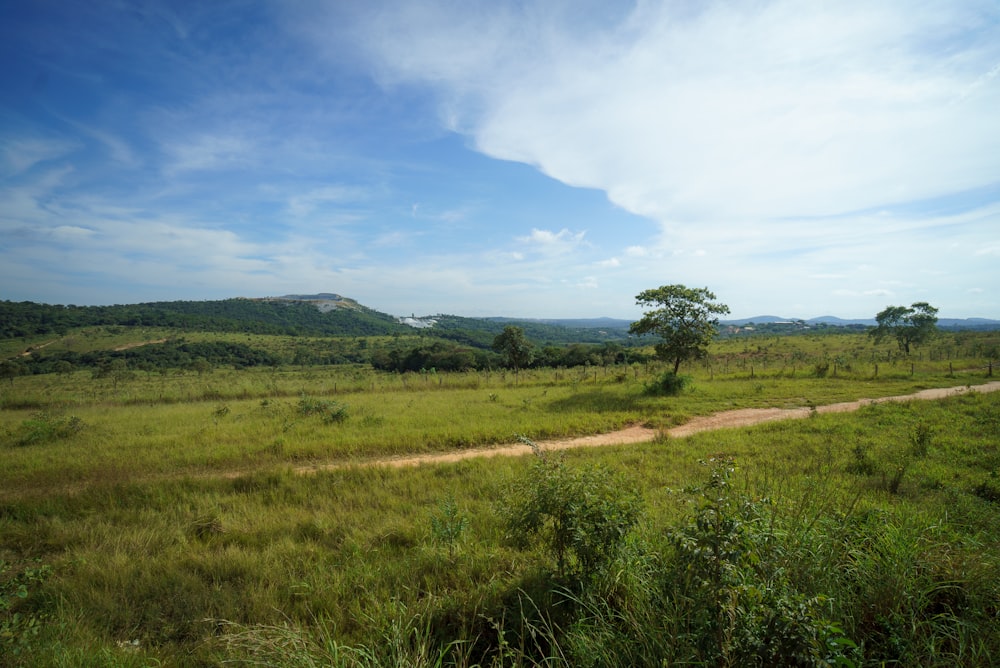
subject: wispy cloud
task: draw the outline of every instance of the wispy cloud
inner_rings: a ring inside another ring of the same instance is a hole
[[[529,235],[516,238],[517,240],[526,246],[539,252],[550,254],[561,254],[571,252],[584,242],[585,232],[572,232],[564,227],[558,232],[534,228]]]
[[[36,165],[61,157],[78,147],[78,143],[62,139],[53,139],[29,136],[7,137],[0,139],[0,177],[7,178],[26,172]]]
[[[169,176],[184,172],[206,171],[249,166],[258,159],[259,155],[254,149],[253,141],[248,136],[233,134],[199,134],[177,142],[164,145],[163,149],[168,157],[164,170]]]
[[[380,73],[394,81],[418,81],[438,88],[445,113],[489,156],[529,163],[567,184],[601,189],[626,210],[663,221],[695,222],[712,227],[724,221],[836,215],[972,189],[994,181],[1000,170],[1000,133],[995,131],[995,111],[1000,105],[995,69],[1000,57],[999,9],[984,3],[844,2],[818,8],[781,0],[750,5],[709,2],[681,13],[672,3],[640,3],[599,33],[538,2],[487,10],[436,2],[380,13],[366,26]]]
[[[193,297],[333,290],[386,310],[529,315],[628,314],[639,291],[669,282],[708,286],[741,315],[866,315],[893,301],[925,299],[968,314],[1000,315],[995,290],[1000,222],[1000,7],[987,0],[800,3],[792,0],[610,3],[600,1],[459,3],[448,0],[375,0],[364,3],[252,3],[241,8],[241,22],[223,21],[229,6],[49,8],[22,12],[17,2],[0,10],[16,51],[39,72],[0,71],[6,95],[0,104],[0,284],[27,298],[87,302],[119,295]]]
[[[329,185],[291,196],[288,203],[288,211],[294,216],[301,217],[312,213],[317,209],[326,205],[351,203],[365,199],[366,193],[362,188],[346,185]]]

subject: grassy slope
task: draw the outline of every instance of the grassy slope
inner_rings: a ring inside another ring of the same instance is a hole
[[[141,665],[157,659],[167,664],[212,665],[243,650],[224,644],[226,626],[206,620],[229,620],[273,640],[258,624],[271,624],[370,646],[421,634],[496,643],[495,626],[523,614],[517,591],[529,592],[543,610],[551,582],[544,552],[508,547],[496,514],[509,480],[523,475],[529,461],[476,461],[411,470],[353,469],[294,477],[286,466],[305,461],[431,450],[510,440],[519,432],[538,437],[608,430],[633,419],[667,426],[688,416],[741,406],[795,406],[911,392],[926,387],[979,382],[982,371],[947,373],[949,360],[923,360],[913,377],[907,364],[884,365],[876,380],[867,369],[841,369],[838,377],[816,378],[790,364],[791,350],[779,361],[742,341],[694,370],[694,389],[675,399],[649,399],[640,392],[654,368],[591,369],[524,373],[518,388],[504,375],[378,376],[349,369],[141,376],[117,387],[84,375],[19,378],[4,387],[5,401],[26,401],[32,407],[0,411],[4,468],[0,472],[0,555],[16,574],[41,559],[54,573],[18,606],[44,621],[28,665]],[[1000,393],[929,403],[873,406],[853,415],[824,415],[805,421],[712,433],[674,441],[565,454],[571,464],[599,462],[624,472],[644,494],[646,514],[636,539],[652,554],[666,555],[663,537],[691,513],[704,461],[723,452],[738,462],[733,485],[752,499],[767,498],[800,538],[788,539],[788,572],[804,595],[830,595],[828,614],[874,658],[908,657],[928,665],[971,664],[1000,649],[997,627],[983,621],[1000,599],[1000,523],[989,497],[1000,462]],[[450,496],[470,523],[454,556],[433,541],[430,518]],[[298,410],[301,395],[348,404],[347,422],[329,423]],[[927,455],[915,457],[912,443],[920,425],[930,429]],[[648,584],[616,593],[636,609]],[[242,468],[237,478],[201,477],[204,472]],[[650,622],[649,635],[670,635]]]

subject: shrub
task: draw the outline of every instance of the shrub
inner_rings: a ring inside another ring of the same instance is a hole
[[[756,500],[732,493],[730,478],[735,469],[733,459],[722,457],[704,462],[711,467],[708,483],[700,488],[702,499],[699,509],[685,524],[669,533],[674,555],[665,574],[664,589],[674,601],[674,614],[684,621],[686,637],[678,638],[680,645],[689,644],[694,654],[711,665],[854,665],[849,657],[857,647],[837,625],[822,616],[828,600],[822,596],[809,597],[797,590],[783,565],[788,559],[785,535],[767,499]]]
[[[22,422],[21,427],[14,440],[14,445],[23,446],[71,437],[81,431],[85,426],[84,420],[76,416],[56,416],[44,410],[33,414],[26,420]]]
[[[667,371],[646,385],[646,390],[647,394],[658,396],[675,396],[679,394],[690,384],[692,380],[690,376],[680,375]]]
[[[324,421],[328,423],[337,423],[345,421],[348,417],[348,413],[347,406],[334,401],[318,399],[303,395],[298,404],[299,413],[304,416],[321,415]]]
[[[537,457],[526,478],[511,485],[506,495],[506,503],[501,510],[509,538],[516,544],[523,547],[538,539],[542,540],[556,563],[556,570],[561,578],[568,574],[585,577],[595,574],[613,559],[628,533],[638,520],[641,508],[641,499],[637,491],[620,476],[603,467],[593,466],[573,468],[560,459],[551,459],[535,450]]]

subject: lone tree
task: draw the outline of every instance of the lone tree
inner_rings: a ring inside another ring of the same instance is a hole
[[[937,315],[938,309],[925,302],[916,302],[909,307],[901,306],[890,306],[876,315],[877,326],[868,333],[878,344],[887,337],[895,338],[899,347],[905,354],[909,356],[911,345],[923,344],[931,338],[936,332]]]
[[[533,346],[525,337],[522,328],[514,326],[506,326],[501,334],[497,335],[493,342],[492,348],[503,356],[507,365],[513,368],[515,376],[515,384],[517,384],[519,369],[525,367],[530,364],[533,358]]]
[[[682,362],[703,357],[709,344],[717,333],[718,319],[714,316],[730,313],[727,305],[715,302],[716,296],[706,288],[688,288],[683,285],[675,284],[644,291],[635,297],[637,304],[644,307],[658,307],[644,313],[643,318],[631,324],[629,332],[640,335],[653,334],[664,339],[654,347],[658,358],[673,363],[673,374],[676,375]]]

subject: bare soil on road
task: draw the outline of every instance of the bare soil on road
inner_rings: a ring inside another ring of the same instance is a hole
[[[807,418],[814,409],[809,407],[791,409],[773,408],[731,410],[693,419],[684,424],[663,431],[636,424],[614,432],[588,436],[539,442],[534,445],[541,451],[556,451],[574,448],[630,444],[652,441],[663,434],[673,438],[685,437],[704,431],[749,426],[775,421]],[[530,444],[518,444],[493,447],[476,448],[453,452],[390,458],[351,463],[318,464],[295,468],[297,474],[354,466],[376,466],[403,467],[427,464],[450,463],[472,458],[523,456],[533,452]],[[941,399],[970,392],[991,392],[1000,390],[1000,381],[994,381],[982,385],[927,389],[909,395],[893,396],[817,406],[815,410],[819,414],[850,412],[870,404]]]

